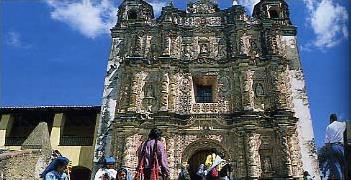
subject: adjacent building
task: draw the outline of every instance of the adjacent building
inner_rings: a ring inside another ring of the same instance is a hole
[[[83,176],[90,176],[92,165],[92,160],[94,149],[93,143],[95,140],[95,132],[97,119],[100,117],[100,106],[40,106],[36,107],[0,107],[0,149],[21,150],[21,146],[40,122],[46,122],[50,136],[51,148],[55,150],[59,150],[63,155],[68,157],[71,161],[70,166],[72,166],[73,170],[79,174],[83,173]],[[40,139],[45,137],[36,137]]]

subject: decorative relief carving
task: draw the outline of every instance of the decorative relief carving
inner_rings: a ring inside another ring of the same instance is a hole
[[[219,11],[218,5],[214,3],[209,1],[210,0],[201,0],[201,1],[194,3],[192,3],[188,4],[187,11],[188,13],[199,14],[203,14],[214,13],[218,11]]]
[[[181,37],[179,36],[174,36],[173,38],[172,36],[171,45],[171,56],[177,58],[181,58],[181,54],[180,52],[182,51],[181,46]]]
[[[192,106],[192,112],[195,113],[203,114],[204,113],[210,113],[208,114],[218,113],[219,111],[218,103],[193,103]]]
[[[137,151],[143,140],[142,139],[142,135],[138,134],[135,134],[131,136],[126,138],[125,142],[126,142],[125,146],[124,159],[126,160],[124,166],[127,167],[137,167],[138,160]],[[134,170],[133,168],[130,170]]]

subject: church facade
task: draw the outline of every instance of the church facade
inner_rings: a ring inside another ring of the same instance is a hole
[[[151,128],[157,127],[163,131],[165,145],[171,170],[171,179],[177,179],[181,166],[186,167],[192,177],[205,155],[214,152],[223,154],[225,158],[233,167],[233,177],[237,179],[249,179],[270,178],[283,179],[302,178],[304,171],[308,171],[316,179],[320,178],[309,107],[299,55],[296,35],[297,31],[290,21],[288,6],[284,0],[261,0],[254,8],[252,17],[246,14],[244,7],[233,1],[233,6],[226,9],[220,9],[217,3],[207,0],[200,0],[196,2],[189,2],[185,11],[177,8],[171,3],[162,9],[161,16],[155,19],[152,5],[142,0],[124,0],[119,8],[117,25],[111,29],[112,43],[105,81],[101,115],[98,126],[94,158],[95,164],[102,155],[115,155],[118,159],[118,165],[135,170],[137,163],[136,150],[146,138]]]

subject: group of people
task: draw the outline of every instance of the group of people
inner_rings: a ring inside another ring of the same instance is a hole
[[[134,178],[136,180],[165,180],[169,179],[169,174],[170,172],[168,164],[168,160],[164,145],[161,141],[162,131],[156,128],[150,131],[148,140],[143,143],[138,150],[138,161],[137,172]],[[115,169],[116,159],[113,157],[102,157],[99,162],[100,166],[101,166],[94,176],[94,180],[133,180],[130,171],[126,168]],[[62,156],[58,151],[54,151],[52,156],[52,160],[46,168],[39,176],[45,180],[69,180],[69,170],[68,166],[70,162],[68,158]]]
[[[230,165],[227,161],[223,159],[223,155],[218,155],[215,153],[211,153],[213,154],[208,155],[204,164],[200,164],[200,165],[196,173],[198,177],[198,179],[207,180],[229,180],[232,169]]]
[[[101,167],[100,168],[96,173],[94,179],[95,180],[132,180],[130,171],[126,168],[121,168],[117,170],[115,169],[115,165],[116,161],[114,157],[105,157],[101,159],[100,163]]]
[[[147,140],[141,144],[138,150],[138,164],[134,178],[136,180],[168,180],[170,176],[170,171],[165,147],[161,140],[162,131],[154,127],[150,132]],[[335,113],[330,118],[330,124],[327,128],[325,141],[326,145],[325,148],[329,155],[326,160],[322,165],[322,169],[323,177],[327,178],[334,177],[337,179],[344,179],[343,174],[345,167],[345,163],[343,141],[343,134],[346,128],[346,124],[343,122],[338,122]],[[200,165],[196,173],[197,179],[208,180],[229,180],[232,172],[231,166],[225,161],[223,156],[213,153],[208,155],[205,162]],[[116,161],[114,157],[103,157],[100,162],[101,167],[97,172],[95,176],[95,180],[130,180],[132,179],[130,171],[126,168],[114,169]],[[69,173],[67,170],[69,160],[56,152],[50,165],[45,169],[41,175],[46,180],[69,180]],[[186,176],[188,175],[185,167],[183,167],[180,176],[187,180]],[[304,179],[312,179],[307,171],[304,174]]]

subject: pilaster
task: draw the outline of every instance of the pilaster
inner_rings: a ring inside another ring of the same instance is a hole
[[[6,147],[5,146],[5,142],[6,138],[9,134],[11,130],[13,122],[13,119],[11,114],[3,114],[2,116],[1,114],[0,127],[0,148]]]
[[[247,169],[247,178],[252,179],[259,179],[261,175],[262,170],[261,167],[261,162],[260,157],[259,150],[261,143],[260,134],[256,132],[256,130],[254,126],[246,126],[245,129],[245,139],[246,149]]]
[[[280,153],[280,157],[282,168],[281,166],[280,172],[281,176],[285,178],[291,178],[292,176],[291,153],[290,155],[289,140],[288,142],[289,132],[288,127],[285,125],[279,125],[279,127],[277,127],[276,131],[279,143]]]

